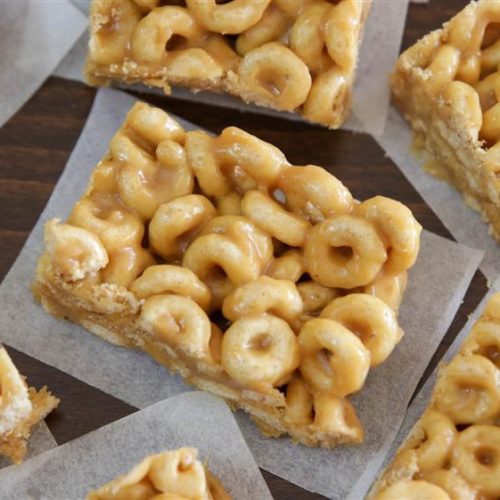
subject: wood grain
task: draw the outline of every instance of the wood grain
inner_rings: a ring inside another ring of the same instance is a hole
[[[29,101],[0,131],[0,277],[6,275],[47,201],[77,140],[93,102],[95,90],[81,84],[50,77]],[[237,125],[282,149],[291,162],[298,165],[310,163],[322,165],[341,179],[359,199],[381,194],[402,200],[409,206],[426,229],[449,238],[450,234],[412,186],[370,136],[342,131],[329,131],[320,127],[165,98],[141,97],[216,133],[228,125]],[[62,400],[61,407],[46,420],[57,441],[61,444],[131,413],[136,409],[56,369],[9,348],[10,353],[23,374],[37,387],[48,385]],[[468,2],[461,0],[431,0],[430,4],[410,5],[402,47],[407,47],[449,18]],[[432,369],[463,325],[468,315],[476,306],[486,291],[486,281],[479,271],[475,276],[462,306],[428,368]],[[264,477],[276,499],[313,499],[322,497],[305,491],[263,470]]]

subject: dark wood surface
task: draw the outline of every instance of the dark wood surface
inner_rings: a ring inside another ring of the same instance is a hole
[[[50,77],[29,101],[0,131],[0,277],[4,276],[15,259],[45,205],[76,142],[93,102],[96,91],[81,84]],[[315,126],[168,99],[140,96],[215,133],[229,125],[236,125],[274,144],[284,151],[289,160],[295,164],[313,163],[331,170],[361,199],[380,194],[396,198],[406,203],[426,229],[446,237],[452,238],[437,217],[370,136],[342,131],[330,131]],[[59,445],[131,413],[136,409],[60,371],[8,347],[16,364],[32,385],[40,387],[46,384],[62,399],[59,409],[46,419]],[[449,18],[466,4],[465,0],[431,0],[429,4],[410,5],[403,45],[404,49]],[[486,281],[479,271],[474,277],[462,306],[428,368],[427,374],[440,358],[486,291]],[[264,471],[264,476],[275,499],[307,499],[320,498]]]

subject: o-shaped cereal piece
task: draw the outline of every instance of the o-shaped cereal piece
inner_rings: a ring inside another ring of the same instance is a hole
[[[100,240],[96,234],[85,229],[68,224],[60,223],[60,219],[55,218],[48,221],[45,225],[44,237],[47,254],[50,256],[51,263],[58,273],[67,281],[75,281],[83,279],[87,276],[95,274],[107,265],[109,261],[108,255]]]
[[[127,115],[126,122],[127,126],[132,128],[139,135],[155,146],[166,140],[171,140],[180,143],[184,141],[185,136],[185,132],[178,122],[164,111],[158,108],[154,107],[142,102],[136,102]]]
[[[280,386],[287,382],[292,373],[299,364],[299,347],[294,333],[285,321],[271,315],[261,315],[253,317],[242,318],[233,323],[223,336],[221,362],[223,368],[233,379],[245,386],[256,387]]]
[[[151,253],[139,245],[124,247],[109,253],[109,264],[102,272],[102,278],[105,283],[110,283],[128,287],[147,267],[155,265],[156,261]]]
[[[222,311],[225,317],[233,322],[240,318],[247,316],[256,316],[267,312],[281,318],[289,323],[296,319],[301,312],[303,307],[301,298],[294,283],[284,280],[276,280],[266,276],[261,276],[255,280],[245,284],[234,290],[224,301]]]
[[[479,140],[479,132],[481,129],[483,121],[483,113],[481,107],[478,91],[473,87],[461,81],[451,81],[444,89],[442,93],[444,101],[450,106],[451,111],[461,113],[461,118],[466,125],[466,132],[475,141]]]
[[[358,337],[339,323],[328,319],[314,318],[305,323],[298,337],[302,359],[299,369],[305,380],[316,390],[338,397],[342,397],[360,390],[364,384],[370,365],[370,354]]]
[[[188,245],[200,228],[216,215],[216,210],[207,198],[201,195],[187,195],[170,201],[161,205],[155,213],[149,225],[149,236],[150,242],[154,250],[165,259],[181,256]]]
[[[454,423],[444,414],[434,410],[427,410],[417,425],[421,428],[423,435],[423,440],[416,450],[419,469],[421,472],[443,468],[447,463],[450,457],[457,433]]]
[[[297,288],[302,298],[303,304],[303,309],[304,313],[309,314],[317,313],[326,307],[331,301],[339,296],[339,291],[332,288],[325,287],[313,281],[305,281],[297,284]]]
[[[477,486],[482,494],[493,497],[498,497],[500,494],[500,428],[493,425],[473,425],[464,430],[458,435],[452,456],[452,465],[456,467],[462,476],[471,483]]]
[[[261,271],[266,267],[271,260],[273,255],[273,243],[271,237],[266,233],[257,228],[254,223],[247,218],[242,216],[219,216],[210,220],[203,228],[200,234],[203,235],[212,234],[225,235],[237,244],[245,254],[261,264]]]
[[[217,4],[216,0],[186,0],[186,4],[197,19],[207,30],[223,34],[237,34],[242,32],[249,28],[258,22],[269,4],[271,0],[233,0],[223,4]]]
[[[260,191],[248,191],[242,199],[241,207],[243,214],[249,218],[261,229],[265,231],[278,240],[290,246],[299,247],[305,243],[306,237],[310,226],[308,222],[299,216],[288,212],[279,204],[266,194]]]
[[[121,248],[126,247],[140,245],[144,234],[144,226],[140,219],[121,203],[119,199],[115,194],[92,193],[77,202],[74,207],[68,220],[68,223],[84,228],[98,235],[101,241],[108,252],[112,252]]]
[[[444,369],[439,377],[434,390],[433,398],[438,409],[449,416],[456,424],[467,424],[486,421],[497,416],[500,410],[500,372],[492,362],[478,354],[470,356],[458,356]]]
[[[266,270],[266,274],[272,278],[280,280],[289,280],[293,282],[297,282],[305,272],[305,267],[301,251],[297,250],[289,250],[278,257],[273,259]]]
[[[363,292],[369,294],[376,296],[382,300],[394,310],[397,311],[401,303],[407,284],[407,280],[408,276],[406,271],[402,272],[402,273],[395,275],[388,274],[383,272],[376,277],[374,281],[364,287]]]
[[[328,219],[313,227],[309,234],[304,247],[304,259],[307,271],[314,280],[327,287],[352,288],[367,285],[378,275],[387,258],[385,247],[372,224],[362,218],[350,215],[342,215]]]
[[[217,198],[217,211],[219,215],[241,215],[241,197],[236,191],[232,191]]]
[[[240,246],[227,236],[216,234],[209,234],[198,237],[187,249],[183,258],[182,265],[192,270],[207,285],[212,293],[212,308],[220,308],[224,299],[235,287],[256,279],[260,275],[262,266],[260,261],[254,255],[246,253]]]
[[[337,321],[359,337],[371,355],[371,366],[375,366],[385,361],[401,338],[403,333],[398,324],[395,312],[379,298],[365,294],[354,293],[346,296],[334,299],[322,312],[320,317]]]
[[[395,483],[390,486],[377,495],[376,500],[451,500],[450,496],[441,488],[426,481],[418,480],[403,480]]]
[[[153,64],[160,63],[167,53],[166,47],[168,43],[174,35],[182,37],[193,42],[199,41],[204,34],[204,30],[199,26],[194,17],[186,8],[174,6],[165,6],[154,9],[139,22],[134,31],[130,45],[132,56],[137,62]]]
[[[312,427],[312,431],[325,436],[325,441],[324,445],[331,446],[332,440],[336,445],[343,442],[354,443],[360,443],[363,441],[364,433],[362,426],[351,403],[345,398],[339,398],[328,394],[320,393],[315,395],[313,404],[315,416]],[[328,436],[335,436],[329,440]]]
[[[242,55],[266,43],[280,39],[282,35],[286,32],[289,26],[289,22],[286,15],[278,8],[271,4],[265,11],[259,21],[254,25],[239,35],[236,41],[235,47],[237,52]]]
[[[277,187],[285,194],[287,208],[304,217],[314,224],[322,221],[326,218],[351,212],[353,205],[353,198],[349,191],[339,180],[322,168],[314,165],[284,168]]]
[[[279,42],[270,42],[250,51],[243,57],[238,70],[240,96],[246,101],[268,106],[274,109],[292,111],[301,105],[306,101],[311,85],[311,76],[305,63],[291,50]]]
[[[322,123],[332,128],[338,128],[344,120],[347,107],[344,105],[348,98],[348,88],[346,78],[339,68],[335,67],[322,72],[314,78],[309,95],[303,107],[303,114],[305,118],[314,122]]]
[[[357,54],[357,46],[359,38],[360,21],[361,15],[361,3],[355,0],[342,0],[326,14],[324,29],[324,35],[328,53],[335,63],[339,66],[347,73],[351,73],[355,69]]]
[[[500,323],[483,319],[476,323],[461,349],[462,354],[478,354],[490,360],[496,367],[500,369]],[[485,316],[485,312],[483,312],[483,316]]]
[[[118,0],[109,0],[105,2],[94,3],[91,8],[91,17],[96,27],[90,38],[89,47],[89,51],[92,59],[95,63],[106,65],[116,63],[121,63],[125,58],[130,40],[135,29],[141,18],[141,14],[138,8],[134,3],[129,1],[125,2]]]
[[[211,298],[210,292],[205,284],[190,270],[179,266],[165,265],[156,265],[147,268],[142,275],[131,284],[130,289],[139,299],[145,299],[153,295],[166,294],[173,294],[188,297],[195,301],[203,310],[208,311]]]
[[[209,344],[211,332],[211,323],[205,312],[190,298],[174,295],[155,295],[146,299],[141,309],[141,320],[144,324],[146,329],[154,331],[161,341],[165,342],[171,347],[180,350],[191,357],[199,359],[211,359]]]
[[[215,139],[207,134],[199,131],[191,131],[186,134],[185,141],[185,148],[188,162],[192,169],[200,187],[207,196],[222,196],[230,190],[230,184],[221,171],[215,155],[214,143]]]
[[[286,388],[286,404],[284,416],[285,422],[289,425],[303,427],[312,423],[313,421],[313,398],[310,390],[299,373],[295,372],[292,377]]]
[[[236,127],[226,127],[216,140],[216,153],[217,161],[220,162],[222,170],[232,176],[233,181],[237,181],[242,174],[246,174],[259,186],[267,188],[274,188],[277,183],[282,171],[283,167],[289,165],[288,161],[282,152],[274,146]],[[233,172],[236,168],[243,172]]]
[[[183,147],[174,141],[167,140],[160,143],[156,149],[157,161],[153,160],[149,155],[134,144],[131,140],[124,136],[116,135],[111,142],[111,153],[113,157],[125,163],[118,175],[118,189],[120,197],[126,205],[137,211],[143,219],[151,219],[157,209],[161,204],[179,196],[183,196],[192,192],[194,184],[193,174],[187,163]]]
[[[469,500],[476,500],[478,496],[477,488],[466,481],[458,472],[456,468],[453,467],[449,469],[442,469],[424,472],[421,478],[443,489],[452,499]]]
[[[390,274],[398,274],[410,268],[415,262],[418,255],[420,241],[421,225],[417,222],[412,213],[408,208],[399,202],[382,196],[377,196],[363,202],[355,208],[354,213],[359,216],[363,217],[374,224],[388,244],[388,257],[385,267],[386,272]]]

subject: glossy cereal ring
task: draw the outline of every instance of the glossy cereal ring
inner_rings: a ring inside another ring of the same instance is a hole
[[[313,224],[321,222],[326,218],[351,212],[353,205],[353,198],[349,191],[339,180],[322,168],[314,165],[309,165],[302,167],[289,167],[284,169],[277,187],[285,194],[287,208],[307,219]]]
[[[236,191],[232,191],[217,198],[217,210],[218,214],[222,216],[227,215],[242,215],[241,206],[241,197]]]
[[[454,423],[444,414],[434,410],[427,410],[417,424],[422,431],[423,435],[423,440],[416,450],[418,466],[421,472],[443,468],[445,467],[451,456],[451,452],[456,439],[457,433]]]
[[[246,53],[239,66],[238,73],[240,94],[244,100],[253,101],[277,109],[290,111],[294,110],[305,102],[311,87],[311,76],[305,63],[291,50],[279,42],[270,42]]]
[[[176,35],[195,43],[199,42],[205,33],[204,29],[200,27],[195,18],[188,9],[182,7],[172,6],[163,6],[155,9],[148,14],[137,24],[130,42],[130,47],[133,59],[141,63],[150,64],[158,64],[166,57],[168,50],[166,50],[167,45],[171,38]]]
[[[178,349],[189,356],[198,359],[211,359],[209,344],[211,332],[211,323],[205,312],[190,298],[174,295],[155,295],[146,299],[141,309],[141,320],[144,324],[146,329],[151,330],[158,336],[159,340],[166,343],[174,349]]]
[[[235,47],[238,54],[243,55],[252,50],[264,44],[281,38],[285,33],[290,25],[286,15],[278,8],[271,4],[265,11],[258,22],[240,34],[236,41]]]
[[[252,191],[247,192],[243,198],[241,203],[241,207],[243,214],[253,221],[259,228],[278,240],[290,246],[297,247],[304,245],[310,225],[307,221],[295,214],[288,212],[268,195],[260,191]]]
[[[201,195],[187,195],[175,199],[161,205],[155,213],[149,225],[149,239],[154,251],[166,259],[180,257],[196,234],[206,223],[216,215],[216,210],[207,198]]]
[[[242,186],[237,180],[244,174],[248,176],[255,186],[274,189],[281,174],[283,167],[289,164],[282,152],[272,145],[236,127],[229,127],[224,129],[216,140],[216,157],[221,167],[222,171],[231,177],[237,188]],[[249,189],[239,189],[244,192]]]
[[[314,281],[305,281],[297,284],[297,288],[302,298],[303,304],[303,311],[307,314],[316,314],[325,308],[331,301],[339,296],[339,290],[322,286]]]
[[[354,293],[346,296],[334,299],[322,312],[320,317],[333,320],[341,324],[359,337],[371,355],[371,366],[375,366],[386,360],[402,337],[403,333],[398,324],[395,312],[386,304],[376,297],[365,294]]]
[[[188,162],[192,169],[200,187],[206,196],[221,196],[225,194],[229,191],[231,186],[229,181],[225,177],[221,170],[215,155],[215,139],[207,134],[199,131],[191,131],[186,134],[185,142],[185,146]]]
[[[313,397],[309,388],[299,373],[295,372],[292,377],[286,388],[286,404],[284,416],[285,422],[289,425],[303,427],[313,423]]]
[[[458,472],[456,468],[452,467],[451,468],[434,470],[422,473],[422,479],[427,481],[443,489],[452,499],[475,500],[478,498],[477,488],[468,483]]]
[[[46,251],[50,258],[52,265],[63,278],[68,281],[75,281],[83,279],[87,276],[96,274],[109,263],[108,254],[97,235],[85,229],[68,224],[60,223],[60,219],[55,218],[48,221],[45,225],[44,239],[45,243]]]
[[[293,282],[298,282],[299,280],[305,272],[305,267],[301,251],[297,250],[290,250],[279,256],[273,259],[266,270],[266,274],[272,278],[280,280],[289,280]]]
[[[302,312],[303,307],[301,298],[294,283],[283,280],[276,280],[266,276],[260,276],[260,277],[235,289],[230,295],[225,298],[222,310],[224,316],[229,320],[233,322],[241,318],[249,316],[256,316],[265,313],[269,313],[286,321],[289,323],[296,319]]]
[[[381,500],[451,500],[450,496],[441,488],[426,481],[418,480],[402,480],[392,484],[377,495],[376,499]]]
[[[121,248],[140,245],[144,234],[144,227],[142,221],[125,206],[115,194],[92,193],[76,203],[69,218],[68,223],[84,228],[98,235],[101,241],[108,252],[112,252]]]
[[[498,497],[500,494],[500,428],[493,425],[473,425],[459,433],[453,453],[451,462],[465,479],[476,486],[482,494],[493,497]]]
[[[307,271],[314,280],[327,287],[352,288],[367,285],[378,275],[387,259],[387,255],[384,244],[371,223],[360,217],[349,215],[340,215],[326,220],[313,227],[309,234],[304,247],[304,259]]]
[[[216,0],[186,0],[187,6],[196,18],[207,30],[223,34],[237,34],[242,32],[254,25],[259,21],[271,0],[232,0],[223,4],[217,4]]]
[[[338,128],[344,119],[344,114],[339,112],[345,105],[348,98],[348,86],[345,76],[339,68],[334,67],[322,72],[314,78],[309,95],[303,107],[303,114],[306,119],[327,125],[332,128]]]
[[[208,311],[211,299],[210,291],[204,283],[190,270],[180,266],[164,265],[156,265],[147,268],[142,275],[131,284],[130,289],[138,299],[145,299],[153,295],[166,294],[178,295],[190,298],[198,304],[204,311]]]
[[[305,323],[300,332],[298,339],[302,359],[299,369],[305,380],[316,390],[338,397],[342,397],[360,390],[364,384],[370,365],[370,354],[358,337],[339,323],[326,319],[314,318]]]
[[[105,2],[99,2],[99,9],[96,2],[96,12],[93,8],[91,12],[91,17],[97,28],[90,38],[89,49],[92,59],[98,64],[107,65],[115,63],[121,63],[125,58],[130,40],[135,29],[141,18],[141,13],[139,9],[133,2],[129,1],[124,2],[120,0],[108,0]],[[102,12],[102,7],[104,7],[105,12]]]
[[[179,143],[183,142],[186,134],[180,124],[164,111],[160,109],[146,104],[142,102],[136,102],[128,114],[126,120],[126,124],[143,139],[145,139],[155,147],[162,142],[167,140],[171,140]]]
[[[402,273],[395,275],[388,274],[384,272],[380,274],[369,284],[363,288],[363,292],[367,294],[373,295],[381,299],[395,311],[399,309],[407,284],[408,279],[408,275],[406,271],[403,271]]]
[[[112,140],[110,149],[112,156],[125,164],[118,175],[118,193],[125,204],[139,213],[143,219],[151,219],[159,206],[173,198],[189,194],[193,191],[194,183],[193,175],[187,163],[183,147],[174,141],[167,140],[160,143],[156,149],[157,161],[126,137],[117,135]]]
[[[222,353],[221,362],[224,369],[233,379],[245,386],[254,387],[265,386],[280,386],[287,382],[299,363],[299,347],[294,333],[285,321],[270,315],[261,315],[259,316],[242,318],[233,323],[225,333],[222,340]]]
[[[481,320],[476,323],[468,337],[462,346],[461,353],[468,355],[473,354],[477,354],[489,359],[500,370],[500,323],[481,318]],[[486,311],[482,314],[485,316]]]
[[[127,287],[147,268],[156,264],[156,260],[150,252],[139,245],[123,247],[109,253],[109,264],[102,272],[102,278],[105,283],[110,283]]]
[[[398,274],[410,268],[415,263],[419,250],[421,226],[415,219],[411,211],[405,206],[399,202],[382,196],[376,196],[363,202],[355,208],[354,213],[359,216],[364,218],[374,224],[384,238],[388,247],[388,258],[385,265],[385,271],[390,274]]]
[[[468,424],[487,421],[497,416],[500,411],[500,393],[499,388],[500,372],[490,360],[478,355],[458,356],[443,370],[438,378],[433,395],[436,408],[446,414],[457,424]]]

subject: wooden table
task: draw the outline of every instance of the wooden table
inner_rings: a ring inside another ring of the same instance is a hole
[[[96,91],[81,84],[57,78],[49,78],[32,98],[0,131],[0,242],[2,249],[0,256],[0,276],[4,276],[15,259],[46,203],[59,177],[84,125]],[[378,194],[396,198],[406,203],[426,229],[452,239],[449,233],[411,185],[370,136],[342,131],[328,131],[320,127],[168,99],[144,98],[216,133],[227,125],[236,125],[279,147],[293,164],[317,164],[329,169],[347,185],[356,197],[362,199]],[[47,423],[59,445],[138,410],[56,369],[9,348],[10,353],[20,370],[35,387],[46,385],[62,400],[59,409],[47,418]],[[410,5],[403,45],[404,49],[449,18],[466,4],[467,0],[430,0],[430,4]],[[475,276],[461,308],[426,373],[435,365],[486,291],[486,280],[479,271]],[[274,497],[278,499],[306,499],[321,498],[269,473],[262,471]]]

